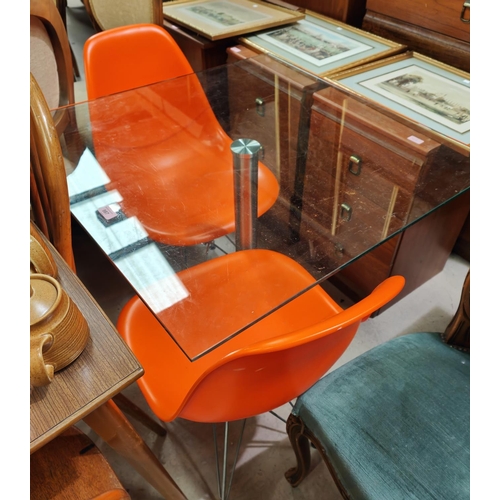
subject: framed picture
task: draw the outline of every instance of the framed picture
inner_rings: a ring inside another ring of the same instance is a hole
[[[253,1],[247,0],[177,0],[163,3],[163,14],[166,19],[186,27],[212,40],[216,40],[240,35],[301,20],[305,17],[304,13],[277,6],[258,0]]]
[[[470,74],[414,52],[408,52],[397,56],[338,74],[330,80],[343,88],[365,97],[391,111],[392,116],[401,117],[436,133],[440,138],[444,138],[466,150],[470,150]]]
[[[318,14],[306,11],[304,19],[293,24],[263,31],[238,39],[241,43],[257,51],[273,55],[317,76],[329,76],[344,70],[371,62],[378,59],[388,57],[404,51],[406,47]]]

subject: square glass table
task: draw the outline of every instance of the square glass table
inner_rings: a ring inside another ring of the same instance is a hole
[[[260,300],[248,305],[248,312],[229,324],[220,320],[225,315],[224,296],[214,284],[213,294],[219,294],[220,307],[204,310],[198,326],[226,324],[211,331],[186,331],[181,317],[198,309],[190,300],[191,293],[177,273],[204,261],[247,248],[268,249],[287,255],[307,269],[316,280],[312,286],[319,286],[344,268],[452,200],[467,195],[470,187],[469,147],[452,142],[417,123],[410,123],[338,86],[285,64],[268,55],[259,55],[252,58],[71,106],[75,119],[64,132],[63,151],[69,165],[67,179],[72,214],[116,266],[192,362],[308,290],[289,287],[273,294],[273,301]],[[179,312],[175,325],[164,319],[162,313],[175,304]],[[273,201],[261,210],[257,202],[266,193]],[[265,276],[262,280],[262,295],[274,286]],[[261,181],[262,172],[272,176],[271,188]]]

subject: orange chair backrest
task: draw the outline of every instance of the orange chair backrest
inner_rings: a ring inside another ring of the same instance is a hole
[[[87,40],[84,46],[84,66],[88,98],[92,99],[188,74],[193,73],[193,69],[177,44],[164,28],[154,24],[136,24],[111,29],[95,34]]]
[[[368,297],[322,323],[272,339],[263,341],[235,351],[229,354],[201,376],[193,388],[178,416],[190,420],[208,422],[220,422],[247,418],[276,408],[302,394],[321,378],[341,356],[349,345],[357,331],[361,322],[365,320],[375,311],[395,297],[403,288],[405,280],[400,276],[393,276],[380,284]]]

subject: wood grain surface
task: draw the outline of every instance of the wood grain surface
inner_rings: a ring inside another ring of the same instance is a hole
[[[143,375],[143,369],[131,351],[121,338],[113,325],[97,303],[78,278],[54,249],[51,244],[46,242],[51,249],[59,271],[59,282],[83,313],[90,327],[90,338],[82,354],[69,366],[55,374],[54,380],[49,386],[34,388],[30,395],[30,453],[38,449],[61,432],[78,421]]]

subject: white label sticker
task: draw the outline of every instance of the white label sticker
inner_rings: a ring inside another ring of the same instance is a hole
[[[421,144],[425,141],[417,137],[413,136],[409,136],[407,139],[417,144]]]

